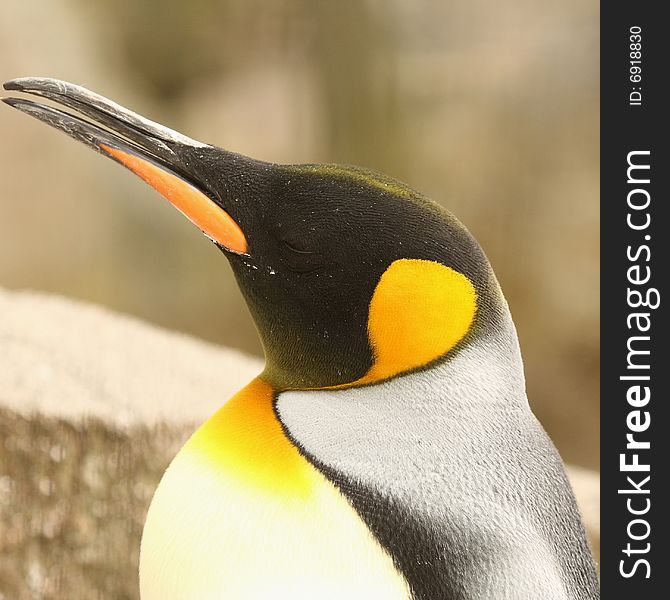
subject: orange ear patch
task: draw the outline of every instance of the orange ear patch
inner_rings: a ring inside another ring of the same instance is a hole
[[[161,194],[209,237],[231,251],[241,254],[247,253],[248,248],[246,239],[240,227],[229,215],[202,192],[181,178],[140,157],[106,145],[102,144],[99,146],[109,155],[128,168]]]
[[[432,261],[413,259],[400,259],[391,264],[381,277],[371,299],[368,320],[368,334],[374,356],[374,362],[368,373],[355,383],[369,383],[381,380],[406,371],[423,366],[444,355],[463,339],[472,326],[477,308],[477,298],[474,286],[466,276],[444,265]]]

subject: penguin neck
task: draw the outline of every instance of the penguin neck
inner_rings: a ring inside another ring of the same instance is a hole
[[[462,395],[458,390],[465,390],[472,403],[484,407],[492,403],[502,402],[506,406],[527,407],[524,370],[516,329],[507,304],[503,303],[496,312],[495,317],[472,333],[462,346],[440,363],[427,370],[426,378],[433,381],[432,386],[446,390],[445,401],[449,406]]]
[[[515,330],[509,311],[499,311],[495,327],[490,325],[477,331],[449,356],[427,367],[369,385],[336,389],[283,391],[277,396],[276,412],[289,436],[318,461],[333,453],[334,464],[345,455],[355,463],[360,457],[354,456],[357,448],[364,457],[371,449],[371,440],[378,440],[380,456],[398,449],[391,439],[410,448],[422,443],[433,444],[458,443],[479,431],[485,432],[503,422],[512,423],[531,415],[526,395],[522,361]],[[443,460],[439,452],[434,457],[426,457],[428,465],[432,459],[437,463]]]

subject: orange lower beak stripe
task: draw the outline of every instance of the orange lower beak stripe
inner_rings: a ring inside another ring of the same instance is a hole
[[[107,153],[140,177],[169,201],[183,214],[209,237],[226,248],[236,253],[243,254],[247,252],[248,248],[245,236],[238,224],[222,209],[203,193],[193,186],[182,179],[135,155],[101,144],[100,147]]]

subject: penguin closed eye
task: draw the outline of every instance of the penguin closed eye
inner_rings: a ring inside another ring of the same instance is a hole
[[[466,228],[450,213],[402,183],[361,168],[335,165],[281,165],[255,160],[190,138],[149,120],[87,89],[52,78],[24,78],[6,82],[5,89],[47,98],[63,109],[17,97],[4,102],[62,131],[131,170],[159,192],[210,238],[227,258],[257,326],[266,358],[266,370],[231,399],[191,436],[165,472],[149,508],[141,542],[140,587],[142,600],[283,598],[456,600],[497,599],[591,600],[599,597],[598,579],[578,510],[558,453],[528,407],[520,350],[509,309],[485,254]]]

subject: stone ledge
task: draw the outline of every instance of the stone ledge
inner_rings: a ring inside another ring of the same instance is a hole
[[[262,362],[235,350],[215,346],[179,333],[166,331],[127,316],[116,314],[95,306],[55,296],[30,292],[13,292],[0,289],[0,354],[3,358],[0,367],[0,405],[26,415],[33,413],[76,421],[92,417],[117,426],[164,423],[179,425],[202,422],[262,370]]]

